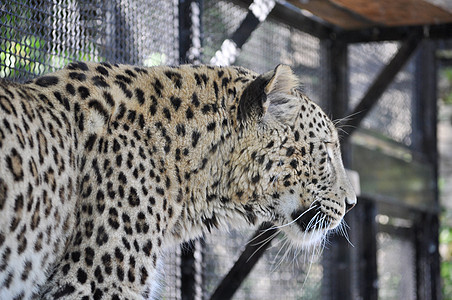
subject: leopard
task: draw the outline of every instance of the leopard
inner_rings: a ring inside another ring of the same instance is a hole
[[[317,245],[342,224],[345,214],[356,204],[357,198],[343,166],[338,130],[322,109],[305,95],[298,78],[289,66],[282,64],[262,75],[239,66],[188,65],[144,67],[112,63],[72,62],[62,69],[21,83],[1,79],[0,84],[0,299],[147,299],[157,287],[159,265],[165,250],[217,230],[232,228],[253,228],[263,222],[270,222],[287,236],[294,247],[301,249]]]

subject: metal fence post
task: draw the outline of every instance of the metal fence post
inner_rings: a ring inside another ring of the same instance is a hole
[[[202,24],[201,25],[202,0],[179,0],[178,6],[179,22],[179,62],[183,63],[200,64],[201,58]],[[200,240],[196,240],[182,245],[180,271],[181,269],[181,299],[188,300],[203,299],[202,278],[203,274],[202,265],[204,243]]]
[[[434,191],[436,207],[436,213],[420,213],[415,228],[416,242],[416,265],[417,299],[441,299],[441,287],[439,249],[439,224],[438,215],[439,211],[438,176],[437,125],[437,71],[436,42],[427,40],[424,40],[421,45],[416,58],[415,90],[413,120],[413,132],[419,133],[413,136],[412,147],[414,151],[421,154],[431,166],[433,177],[431,181],[431,187]]]
[[[333,120],[343,118],[348,110],[348,87],[348,49],[347,44],[332,40],[322,41],[322,50],[324,54],[326,84],[326,110]],[[323,289],[323,298],[326,300],[352,299],[352,266],[350,246],[344,237],[335,235],[331,237],[331,247],[334,251],[325,251],[323,261],[324,266]],[[346,167],[350,164],[351,157],[349,144],[346,140],[342,145],[343,160]],[[353,209],[346,218],[348,224],[353,214]]]

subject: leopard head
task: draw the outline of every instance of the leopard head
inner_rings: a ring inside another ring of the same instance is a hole
[[[265,221],[271,221],[286,234],[295,246],[306,247],[320,243],[327,232],[338,227],[346,214],[356,203],[356,196],[345,171],[341,157],[340,145],[337,131],[333,123],[317,104],[311,101],[300,91],[298,79],[287,65],[279,65],[275,70],[260,76],[250,83],[242,93],[237,111],[238,122],[241,126],[241,141],[237,151],[238,161],[242,161],[248,178],[247,185],[254,188],[254,194],[262,196],[249,198],[246,203],[255,207]],[[238,181],[237,186],[242,185]]]

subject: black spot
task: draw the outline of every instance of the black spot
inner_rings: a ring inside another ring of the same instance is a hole
[[[123,267],[117,266],[117,275],[119,280],[122,281],[124,280],[124,270],[121,268]]]
[[[124,255],[118,247],[116,247],[115,250],[115,256],[118,261],[121,262],[124,260]]]
[[[88,266],[92,266],[93,264],[94,257],[95,253],[93,249],[91,247],[87,247],[85,250],[85,262]]]
[[[259,182],[260,178],[260,175],[258,174],[256,175],[251,178],[252,182],[252,183],[256,183]]]
[[[97,135],[95,134],[91,134],[87,140],[86,141],[84,146],[85,148],[88,152],[92,150],[93,148],[93,146],[97,138]]]
[[[53,294],[53,298],[56,299],[58,299],[62,297],[67,296],[71,294],[75,291],[75,287],[74,286],[70,284],[67,284],[62,287],[55,293]]]
[[[54,94],[55,97],[59,102],[61,104],[65,107],[65,109],[69,111],[70,110],[69,101],[66,97],[62,97],[62,96],[59,92],[55,91]]]
[[[168,108],[166,107],[165,107],[162,112],[163,112],[164,116],[170,121],[171,121],[171,114]]]
[[[39,78],[34,82],[39,86],[43,87],[47,87],[52,86],[58,84],[59,80],[58,77],[54,76],[44,76]]]
[[[108,76],[109,73],[107,69],[102,66],[98,66],[97,68],[96,66],[96,71],[103,75]]]
[[[13,175],[15,181],[22,181],[24,177],[24,175],[22,163],[22,158],[18,152],[14,147],[11,151],[11,154],[6,157],[6,159],[7,165],[10,171]],[[4,203],[5,201],[6,200],[2,200],[0,203]]]
[[[86,63],[82,62],[71,62],[67,67],[67,69],[71,70],[75,70],[88,71],[89,69]]]
[[[186,118],[188,119],[192,119],[194,115],[193,112],[189,106],[186,111]]]
[[[71,257],[72,261],[76,263],[77,262],[80,260],[81,253],[79,251],[75,251],[71,253]]]
[[[156,187],[156,192],[161,195],[163,196],[164,194],[164,189],[160,187]]]
[[[311,142],[309,145],[309,154],[312,155],[314,148],[314,143]]]
[[[95,86],[102,87],[109,87],[109,85],[105,80],[103,77],[99,76],[94,76],[92,79],[92,81]]]
[[[207,85],[207,83],[209,79],[206,74],[201,74],[201,78],[205,85]]]
[[[128,201],[130,205],[134,207],[139,205],[140,204],[140,200],[136,190],[135,188],[131,187],[129,192]]]
[[[195,147],[196,147],[197,144],[201,135],[198,131],[194,130],[192,134],[192,146]]]
[[[193,93],[192,96],[192,104],[196,106],[194,107],[198,107],[200,104],[198,97],[196,93]]]
[[[218,85],[215,80],[213,83],[215,95],[215,98],[218,99],[218,95],[219,91]]]
[[[176,131],[179,136],[185,136],[186,131],[185,130],[185,126],[182,124],[178,124],[176,127]]]
[[[74,72],[70,72],[69,75],[70,78],[74,80],[83,81],[87,80],[86,79],[86,75],[82,73]]]
[[[103,295],[103,292],[99,289],[97,288],[94,293],[93,295],[93,299],[95,300],[99,300],[102,299]]]
[[[205,104],[202,108],[201,110],[203,114],[207,114],[209,111],[210,113],[211,107],[209,104]]]
[[[78,91],[82,100],[83,100],[90,96],[90,92],[89,92],[88,88],[84,87],[85,86],[80,86],[78,89]]]
[[[306,154],[306,150],[304,146],[303,148],[302,146],[301,151],[302,156],[305,156]]]
[[[103,94],[103,96],[108,105],[112,106],[112,108],[115,104],[115,103],[112,96],[109,92],[104,91]]]
[[[173,81],[174,85],[176,88],[180,89],[182,85],[182,76],[178,73],[171,71],[166,71],[165,74],[167,77]]]
[[[134,78],[136,78],[136,75],[132,70],[128,69],[124,71],[126,72],[125,73],[130,76]]]
[[[120,146],[119,142],[115,139],[114,138],[113,145],[113,150],[115,153],[119,151],[121,147]]]
[[[115,229],[118,229],[119,227],[118,216],[119,218],[116,208],[110,208],[109,211],[109,215],[108,222],[111,227]]]
[[[292,156],[295,151],[294,147],[289,147],[288,149],[287,147],[286,156],[288,157]]]
[[[98,229],[97,233],[96,242],[98,246],[101,246],[105,244],[108,240],[109,239],[108,236],[107,232],[105,230],[104,226],[101,225]]]
[[[71,84],[67,84],[66,86],[66,90],[69,94],[74,95],[75,95],[75,89],[73,85]]]
[[[265,168],[266,170],[270,170],[272,166],[273,162],[272,160],[269,160],[266,165]]]
[[[118,80],[116,81],[127,83],[125,84],[130,84],[132,81],[129,77],[119,74],[114,77]]]
[[[200,75],[195,73],[194,75],[195,77],[196,83],[198,86],[201,85],[202,81],[201,82],[201,77],[199,76]]]
[[[124,82],[116,80],[114,82],[123,92],[126,97],[130,99],[132,98],[133,94],[127,87],[127,86]]]
[[[65,264],[62,268],[63,275],[65,275],[65,277],[68,273],[70,269],[70,264],[68,263],[69,264]]]
[[[104,254],[101,259],[105,269],[105,272],[109,275],[110,275],[112,271],[111,264],[111,256],[107,253],[108,254]]]
[[[181,98],[177,97],[173,97],[173,95],[170,99],[171,103],[175,110],[176,111],[178,110],[180,106],[182,101],[181,102]]]
[[[146,282],[147,277],[148,279],[148,273],[145,267],[143,266],[141,269],[141,277],[140,281],[141,285],[144,285]]]
[[[155,90],[155,91],[159,97],[162,97],[162,94],[163,86],[159,80],[157,78],[155,82],[153,85],[153,86]]]
[[[216,121],[212,122],[207,125],[207,129],[208,131],[212,131],[214,130],[216,126],[216,122],[214,122]]]
[[[82,283],[83,284],[85,283],[87,279],[87,275],[86,272],[84,272],[80,267],[77,272],[77,278],[78,282]]]
[[[140,105],[143,105],[145,101],[144,94],[144,92],[140,89],[138,87],[135,91],[136,96],[138,101]]]
[[[139,119],[138,123],[141,129],[143,129],[145,125],[145,122],[143,114],[141,114],[139,115]]]
[[[94,274],[96,278],[98,283],[103,283],[104,279],[102,273],[102,271],[99,265],[98,265],[95,270]]]
[[[136,117],[136,111],[134,110],[129,110],[128,113],[128,117],[127,115],[128,120],[132,123],[135,121]]]
[[[125,105],[124,103],[121,103],[118,108],[118,113],[116,117],[117,121],[118,120],[122,119],[125,114],[126,110]]]

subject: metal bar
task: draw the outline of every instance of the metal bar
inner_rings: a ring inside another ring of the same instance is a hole
[[[347,139],[359,125],[361,122],[367,115],[383,93],[393,80],[398,73],[409,59],[414,51],[415,51],[420,41],[419,35],[415,33],[409,36],[402,44],[398,51],[389,64],[387,64],[379,74],[367,91],[352,113],[349,113],[352,117],[345,121],[342,126],[346,134],[345,137]]]
[[[340,30],[339,28],[331,24],[324,22],[319,19],[316,20],[309,16],[304,14],[301,10],[294,6],[286,2],[282,3],[278,2],[270,13],[269,18],[276,21],[283,23],[293,28],[297,29],[301,31],[309,34],[320,39],[329,39],[335,36],[336,32]]]
[[[274,229],[272,224],[268,223],[263,223],[247,244],[245,249],[228,273],[217,287],[209,300],[224,300],[231,299],[236,291],[266,250],[271,244],[272,237],[278,230]]]
[[[240,49],[250,36],[253,31],[257,28],[259,24],[265,20],[275,4],[275,0],[263,0],[259,1],[253,1],[249,6],[247,15],[238,28],[232,35],[230,39],[226,39],[222,44],[219,50],[215,54],[210,61],[211,64],[224,66],[233,64],[235,61]]]
[[[348,86],[348,49],[347,44],[337,41],[324,41],[321,48],[324,53],[326,86],[326,110],[331,115],[333,119],[342,118],[347,111],[349,98]],[[351,251],[348,242],[344,237],[335,235],[331,237],[330,242],[332,251],[324,251],[323,256],[324,275],[322,283],[323,299],[328,300],[354,299],[353,294],[353,268]],[[350,165],[351,157],[348,149],[350,145],[346,141],[341,144],[343,151],[343,160],[346,167]],[[354,228],[360,226],[354,226],[356,212],[352,210],[346,217],[346,221]]]
[[[357,218],[357,222],[361,228],[360,233],[360,240],[361,244],[357,247],[358,257],[357,283],[359,294],[358,298],[372,300],[378,300],[378,280],[377,257],[377,243],[376,239],[377,233],[377,226],[375,219],[377,213],[376,204],[374,201],[364,199],[360,197],[359,199],[360,205],[354,208],[358,211]]]
[[[383,26],[374,26],[367,28],[352,30],[344,30],[332,24],[327,23],[318,18],[303,14],[301,10],[293,5],[286,2],[281,3],[277,2],[274,8],[269,15],[268,18],[284,23],[292,27],[314,36],[320,39],[329,39],[335,41],[340,41],[347,44],[358,43],[363,43],[385,41],[397,41],[407,39],[411,34],[416,33],[430,39],[447,39],[452,37],[452,23],[424,25],[402,26],[393,26],[389,27]],[[250,0],[235,0],[235,2],[243,6],[249,5],[252,1]]]
[[[417,34],[426,38],[433,39],[447,39],[452,37],[452,23],[446,23],[444,24],[413,26],[375,27],[359,29],[360,30],[342,30],[337,32],[333,38],[346,43],[363,43],[387,41],[396,41],[405,39],[412,34]]]
[[[429,41],[424,41],[421,46],[416,58],[416,72],[415,76],[416,82],[416,91],[413,105],[415,109],[413,115],[413,132],[419,132],[416,139],[413,138],[413,147],[423,153],[433,170],[432,186],[434,193],[436,210],[432,213],[426,213],[421,215],[422,222],[416,222],[416,269],[417,299],[440,299],[441,295],[440,282],[440,265],[438,237],[439,231],[438,210],[439,212],[439,200],[437,183],[438,181],[438,173],[437,128],[437,73],[436,50],[436,43]]]
[[[184,63],[199,64],[201,60],[201,25],[202,0],[179,0],[178,6],[179,24],[179,62]],[[189,300],[202,299],[202,260],[203,242],[199,240],[185,243],[181,246],[180,266],[181,282],[180,292],[182,300]]]
[[[438,241],[439,223],[437,215],[429,214],[420,214],[416,220],[415,227],[416,266],[416,281],[417,289],[416,294],[416,299],[423,300],[432,300],[441,299],[441,286],[440,269],[438,249]]]

